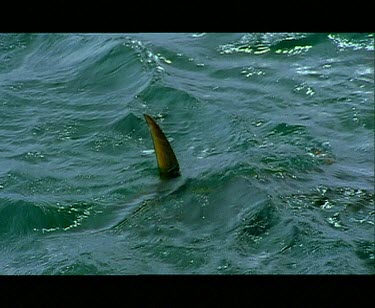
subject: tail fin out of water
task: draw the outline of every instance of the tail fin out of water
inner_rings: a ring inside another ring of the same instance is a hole
[[[156,156],[158,166],[161,178],[171,178],[176,177],[180,175],[179,164],[172,148],[164,133],[152,117],[146,114],[144,114],[145,119],[149,127],[152,138]]]

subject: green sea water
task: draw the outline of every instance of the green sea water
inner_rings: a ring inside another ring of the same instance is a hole
[[[375,274],[374,216],[374,35],[365,33],[226,33],[37,34],[7,33],[0,36],[0,275],[87,275],[168,274]],[[143,113],[151,114],[166,133],[180,163],[181,177],[166,181],[159,178],[152,142]]]

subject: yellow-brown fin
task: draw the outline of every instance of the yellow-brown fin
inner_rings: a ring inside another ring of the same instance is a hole
[[[145,119],[148,124],[152,138],[156,156],[158,166],[161,178],[162,177],[170,178],[180,176],[179,164],[172,148],[164,133],[152,117],[146,114],[144,114]]]

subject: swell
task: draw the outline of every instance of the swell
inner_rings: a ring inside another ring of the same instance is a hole
[[[1,226],[0,233],[3,238],[7,237],[22,236],[33,233],[46,233],[58,231],[67,231],[79,228],[84,221],[97,210],[97,206],[92,203],[84,201],[76,202],[58,202],[54,204],[44,202],[32,201],[28,198],[17,198],[17,196],[10,196],[11,198],[5,196],[1,198],[0,217]]]
[[[5,158],[3,172],[0,180],[2,193],[4,197],[1,202],[3,225],[2,232],[17,233],[59,231],[66,231],[76,228],[87,216],[95,216],[100,207],[94,200],[103,200],[105,195],[114,188],[125,183],[120,179],[127,175],[122,172],[129,166],[121,159],[121,155],[135,158],[141,151],[138,144],[130,141],[141,139],[143,127],[129,110],[134,98],[151,82],[156,74],[156,65],[152,55],[141,42],[123,36],[89,35],[56,35],[41,34],[11,37],[23,48],[8,56],[16,63],[1,71],[2,84],[1,89],[2,98],[17,102],[13,104],[4,104],[4,121],[1,125],[3,150]],[[134,162],[132,174],[140,167]],[[89,212],[87,208],[96,209]],[[131,135],[135,130],[137,135]],[[93,163],[97,158],[97,164]]]

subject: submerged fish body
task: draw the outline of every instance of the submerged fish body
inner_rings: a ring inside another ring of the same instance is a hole
[[[172,178],[180,176],[180,168],[175,154],[170,144],[165,135],[159,126],[151,116],[144,114],[145,119],[148,125],[153,142],[154,147],[158,166],[161,179],[162,178]]]

